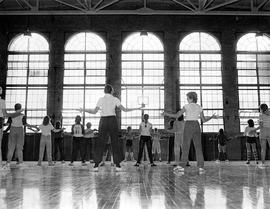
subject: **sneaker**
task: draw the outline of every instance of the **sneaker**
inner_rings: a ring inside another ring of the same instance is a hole
[[[2,166],[1,165],[0,170],[6,171],[9,171],[10,169],[10,164],[6,164]]]
[[[225,162],[229,162],[228,158],[227,160],[226,158]]]
[[[53,162],[49,162],[48,165],[50,166],[54,166],[54,163]]]
[[[262,164],[260,164],[257,166],[261,169],[265,169],[266,165],[261,163]]]
[[[250,164],[250,161],[247,161],[246,164]]]
[[[179,166],[176,166],[173,170],[175,171],[184,172],[184,168],[183,167],[178,165]]]
[[[159,158],[159,162],[162,162],[161,158],[160,160]]]
[[[86,166],[87,164],[84,162],[81,163],[82,166]]]
[[[21,168],[26,167],[26,164],[22,162],[23,163],[19,163],[18,166]]]
[[[90,160],[90,163],[94,163],[94,160]]]
[[[39,162],[38,161],[37,166],[41,166],[41,162]]]
[[[157,165],[153,163],[152,162],[151,167],[153,167],[157,166]]]
[[[98,166],[94,166],[93,169],[94,172],[98,172],[99,171],[99,167]]]
[[[190,167],[190,165],[188,161],[186,164],[187,167]]]
[[[205,169],[203,168],[199,168],[199,173],[205,173]]]
[[[138,167],[139,167],[139,163],[137,163],[133,166]]]
[[[71,161],[71,163],[69,163],[69,166],[73,166],[74,165]]]
[[[104,166],[106,164],[103,162],[101,162],[99,166]]]
[[[220,163],[220,160],[217,160],[214,162],[219,163]]]
[[[121,172],[122,170],[122,168],[117,166],[116,169],[115,167],[116,172]]]

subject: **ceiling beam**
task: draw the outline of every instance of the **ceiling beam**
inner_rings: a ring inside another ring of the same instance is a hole
[[[84,3],[86,2],[82,3],[81,0],[77,0],[78,4],[79,4],[86,10],[88,10],[88,8],[87,4]]]
[[[84,9],[75,5],[65,2],[61,0],[53,0],[55,1],[66,6],[68,6],[81,11],[83,12],[87,12],[88,11]]]
[[[97,11],[91,10],[85,11],[84,9],[83,11],[79,10],[67,10],[63,11],[57,10],[46,11],[42,10],[37,11],[33,10],[13,11],[0,11],[0,16],[9,15],[188,15],[213,16],[218,16],[222,15],[227,16],[270,16],[270,12],[262,11],[258,13],[253,13],[250,11],[211,11],[203,13],[202,13],[198,11],[197,12],[180,10],[181,11],[173,10],[156,10],[148,9],[146,10],[101,10]]]
[[[29,2],[25,0],[20,0],[25,4],[32,10],[34,8]]]
[[[105,5],[99,7],[94,11],[98,11],[110,6],[120,1],[118,0],[113,0],[113,1]]]
[[[99,2],[97,2],[93,8],[94,9],[96,9],[103,1],[104,0],[99,0]]]
[[[25,9],[21,3],[17,0],[16,0],[17,4],[23,9]]]
[[[270,1],[270,0],[265,0],[260,4],[258,5],[257,9],[258,11],[268,4]]]
[[[199,9],[189,0],[186,1],[192,6],[195,11]]]
[[[206,9],[207,8],[210,6],[211,6],[211,4],[215,1],[213,0],[209,0],[205,6],[204,8]]]
[[[229,0],[231,1],[227,1],[223,3],[217,5],[209,8],[204,11],[209,11],[214,10],[218,8],[226,6],[240,1],[241,0]]]
[[[171,0],[171,1],[184,7],[188,9],[189,10],[194,11],[192,12],[196,12],[196,10],[195,10],[189,6],[183,3],[178,1],[179,0]]]

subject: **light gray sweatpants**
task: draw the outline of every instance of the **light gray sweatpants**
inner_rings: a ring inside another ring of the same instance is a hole
[[[188,158],[190,147],[191,140],[193,140],[196,152],[197,165],[199,168],[203,168],[204,166],[204,159],[202,151],[201,137],[201,133],[200,126],[198,121],[186,121],[184,131],[183,145],[182,149],[183,149],[182,153],[182,157],[181,161],[186,164],[188,162]]]
[[[12,159],[14,153],[15,148],[17,152],[17,156],[19,160],[19,163],[22,163],[23,161],[23,155],[24,137],[24,128],[22,127],[15,127],[11,126],[9,135],[8,144],[8,151],[7,162],[10,163]]]
[[[46,148],[47,155],[47,159],[49,163],[52,162],[52,149],[51,136],[49,135],[50,136],[41,135],[40,143],[39,156],[39,161],[40,163],[43,159],[44,153],[44,149]]]

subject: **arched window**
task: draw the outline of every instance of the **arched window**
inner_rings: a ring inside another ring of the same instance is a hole
[[[15,103],[21,103],[23,109],[25,109],[25,113],[27,117],[28,124],[41,125],[43,117],[47,115],[47,89],[48,81],[49,59],[49,45],[46,39],[42,35],[35,33],[30,33],[32,34],[27,36],[22,34],[15,37],[10,43],[8,49],[8,72],[6,86],[6,99],[7,109],[14,110]]]
[[[212,115],[214,112],[221,116],[223,115],[223,101],[222,86],[221,63],[221,57],[220,46],[216,39],[211,35],[206,33],[198,32],[194,32],[184,37],[180,44],[179,49],[179,58],[180,76],[179,80],[180,86],[180,103],[182,108],[187,102],[186,95],[188,91],[195,91],[198,95],[198,104],[202,105],[204,109],[205,115]],[[223,128],[223,119],[219,119],[217,120],[212,120],[206,123],[202,126],[204,132],[217,132],[221,128]]]
[[[92,108],[96,105],[98,98],[102,95],[106,79],[106,45],[102,38],[97,34],[89,32],[84,32],[73,35],[67,42],[65,48],[64,69],[65,67],[64,76],[63,110],[63,125],[69,128],[73,123],[74,125],[75,116],[81,114],[76,109],[81,108]],[[99,115],[91,115],[91,120],[89,114],[85,114],[85,123],[92,122],[93,128],[97,128]]]
[[[270,63],[270,38],[264,34],[249,33],[244,35],[238,40],[237,45],[237,59],[238,81],[239,103],[239,107],[240,125],[241,131],[244,131],[248,119],[253,119],[256,124],[259,116],[258,107],[261,103],[265,103],[269,105],[270,101],[270,69],[269,71]]]
[[[134,33],[126,38],[122,45],[122,86],[121,99],[123,104],[130,108],[139,106],[142,102],[146,104],[145,110],[129,112],[128,113],[122,112],[121,124],[123,129],[130,125],[136,129],[141,122],[142,113],[147,113],[150,117],[149,121],[153,124],[154,127],[160,128],[164,128],[164,120],[159,111],[164,108],[164,52],[163,45],[157,36],[152,33],[140,32],[142,33]]]

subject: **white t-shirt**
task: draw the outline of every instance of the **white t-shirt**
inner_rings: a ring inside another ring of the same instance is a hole
[[[105,96],[99,99],[96,106],[100,108],[101,110],[101,116],[103,117],[110,116],[114,116],[116,115],[115,110],[115,108],[120,106],[121,104],[120,100],[112,95],[110,94],[105,94]]]
[[[5,100],[4,100],[0,98],[0,117],[1,117],[5,116],[3,114],[3,109],[6,109]]]
[[[148,122],[149,123],[142,122],[140,125],[141,131],[141,135],[144,136],[151,136],[151,132],[150,131],[152,127],[152,124]]]
[[[43,124],[39,126],[39,127],[41,131],[42,135],[46,136],[50,136],[51,135],[51,131],[55,128],[52,126],[53,125],[49,123],[49,124],[45,126],[44,124],[43,126]]]
[[[185,108],[186,112],[185,110],[185,120],[188,121],[195,121],[199,119],[200,119],[200,113],[203,111],[201,106],[195,103],[188,103],[190,104],[186,104],[183,108]]]
[[[160,141],[161,136],[159,132],[154,132],[152,136],[153,137],[153,141]]]
[[[72,129],[73,133],[73,136],[76,137],[83,137],[83,125],[81,124],[74,124],[72,127],[73,131]]]
[[[257,128],[247,126],[245,129],[244,136],[252,137],[256,137],[257,136],[256,129]]]
[[[26,117],[22,114],[14,118],[12,118],[12,121],[11,126],[14,127],[23,127],[24,126],[23,122],[23,118]]]
[[[92,128],[88,129],[88,127],[85,131],[84,138],[89,138],[87,139],[94,138],[94,134],[93,130],[90,129]]]

